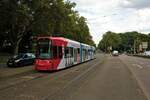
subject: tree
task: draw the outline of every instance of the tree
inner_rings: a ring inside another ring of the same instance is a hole
[[[148,50],[150,49],[150,39],[149,35],[144,34],[136,32],[137,31],[131,31],[133,32],[118,33],[110,32],[106,32],[106,34],[104,34],[103,38],[100,42],[98,46],[100,46],[98,47],[104,51],[106,51],[109,46],[114,44],[116,45],[112,47],[114,48],[120,51],[120,52],[124,52],[125,51],[129,53],[133,53],[137,52],[138,53],[140,48],[139,47],[142,43],[143,42],[147,42],[149,43]],[[119,39],[119,41],[117,40],[116,39]],[[115,43],[114,41],[115,40]],[[118,42],[120,43],[117,43]]]
[[[25,38],[29,38],[34,35],[35,36],[43,35],[46,36],[62,36],[71,39],[80,41],[84,43],[93,44],[95,44],[94,43],[90,34],[89,29],[86,22],[86,18],[83,17],[78,14],[78,12],[73,9],[76,5],[76,4],[69,1],[59,0],[1,0],[0,3],[0,21],[1,19],[0,26],[0,36],[7,37],[8,40],[11,41],[12,46],[15,54],[18,53],[19,46],[21,41],[30,40]],[[23,49],[22,45],[20,48]]]
[[[98,48],[102,48],[101,49],[106,51],[104,52],[108,52],[109,51],[108,48],[110,49],[112,46],[112,49],[117,49],[121,42],[121,39],[119,35],[113,32],[110,31],[106,32],[103,36],[103,38],[100,42],[98,46],[100,47]]]

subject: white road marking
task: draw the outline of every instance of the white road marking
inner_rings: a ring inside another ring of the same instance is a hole
[[[144,67],[138,64],[132,64],[132,65],[137,67],[141,69]]]
[[[137,67],[142,68],[144,67],[140,65],[136,65],[138,66]]]
[[[28,79],[34,79],[36,77],[30,76],[24,76],[21,78]]]
[[[141,65],[145,63],[141,62],[140,62]]]

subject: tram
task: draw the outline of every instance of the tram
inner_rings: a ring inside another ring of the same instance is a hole
[[[75,41],[61,37],[38,37],[37,40],[36,60],[35,61],[35,69],[40,71],[54,71],[66,68],[74,65],[88,61],[94,59],[94,57],[95,47]]]

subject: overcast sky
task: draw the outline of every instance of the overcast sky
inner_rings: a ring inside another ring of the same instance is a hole
[[[75,10],[79,11],[80,15],[85,16],[83,17],[87,18],[87,22],[90,29],[91,35],[93,36],[93,40],[94,40],[96,44],[98,44],[104,33],[108,31],[118,32],[135,31],[146,33],[150,33],[150,0],[69,0],[76,3],[77,5],[75,9]]]

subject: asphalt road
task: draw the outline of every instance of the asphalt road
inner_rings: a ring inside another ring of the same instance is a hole
[[[123,63],[127,66],[128,66],[128,67],[132,73],[135,78],[138,82],[144,93],[148,99],[149,100],[150,100],[150,59],[146,58],[137,57],[121,56],[120,58]]]
[[[76,66],[63,70],[56,72],[39,72],[35,71],[29,67],[30,70],[23,73],[18,74],[4,78],[0,79],[0,100],[148,100],[149,98],[150,90],[150,86],[148,86],[148,82],[150,82],[148,79],[150,70],[150,64],[149,59],[140,58],[125,56],[127,55],[122,55],[118,57],[113,57],[108,55],[98,54],[97,53],[96,58],[96,59]]]

